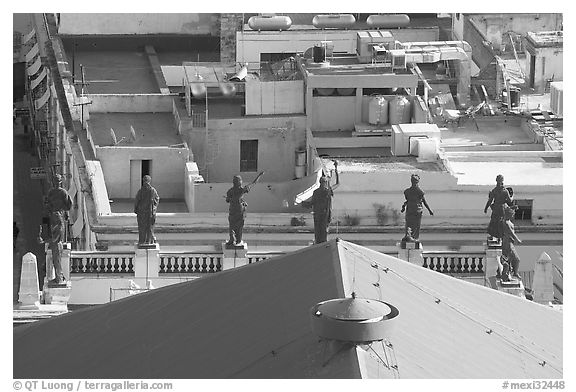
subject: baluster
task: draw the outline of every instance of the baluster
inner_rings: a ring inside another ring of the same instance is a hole
[[[78,258],[71,258],[71,272],[73,273],[77,273],[78,271]]]
[[[479,268],[478,262],[476,257],[471,257],[470,270],[471,273],[476,272]]]
[[[165,262],[165,256],[160,256],[160,262],[159,269],[159,273],[164,273],[165,271],[165,265],[164,260]]]
[[[126,267],[126,262],[125,257],[122,257],[122,261],[120,271],[122,273],[128,272],[126,270],[127,265]]]
[[[206,258],[207,258],[206,256],[202,256],[202,271],[200,272],[204,273],[207,272],[207,267]]]
[[[215,270],[214,257],[211,256],[210,258],[209,271],[211,273],[215,272]]]
[[[178,256],[174,256],[170,258],[172,258],[173,272],[177,273],[178,271],[179,273],[179,258]]]
[[[184,255],[180,257],[181,263],[180,268],[180,272],[186,272],[187,267],[186,264],[186,255],[185,257]]]
[[[484,259],[482,257],[478,257],[478,259],[477,268],[478,272],[484,272],[483,266],[484,268],[483,263]]]
[[[471,272],[472,270],[471,265],[472,264],[468,261],[470,257],[469,256],[465,256],[464,259],[463,269],[462,272],[467,273]]]
[[[217,262],[217,271],[221,271],[222,269],[222,261],[221,257],[218,257],[216,258]]]
[[[114,262],[112,267],[112,271],[110,272],[118,273],[119,271],[120,265],[120,261],[121,257],[119,256],[115,257],[114,258]]]
[[[193,257],[190,256],[186,259],[188,259],[188,263],[186,268],[186,272],[193,272],[194,267],[193,262]]]
[[[109,257],[102,257],[100,260],[100,273],[105,273],[106,271],[106,266],[109,259]]]
[[[166,268],[166,272],[168,273],[172,272],[172,257],[168,256],[167,256],[166,260],[167,260]]]
[[[452,273],[456,272],[456,266],[455,259],[457,259],[457,256],[450,256],[449,259],[450,259],[449,272]]]
[[[200,257],[196,256],[193,258],[195,259],[194,272],[199,272],[200,270],[200,261],[199,263]]]
[[[116,259],[114,257],[110,257],[107,259],[108,263],[107,261],[105,272],[108,273],[112,272],[112,260]]]
[[[128,256],[128,271],[129,273],[133,273],[134,271],[134,266],[133,257]]]
[[[449,265],[448,264],[448,257],[444,256],[446,257],[443,257],[444,262],[442,266],[443,268],[442,272],[448,272]]]
[[[458,256],[456,256],[457,260],[456,272],[461,273],[463,272],[463,268],[462,257]]]

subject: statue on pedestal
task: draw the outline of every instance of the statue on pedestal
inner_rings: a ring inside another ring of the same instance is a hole
[[[260,172],[254,181],[248,185],[244,186],[242,184],[242,177],[236,174],[233,178],[233,186],[227,192],[226,197],[226,202],[229,203],[229,215],[228,219],[229,223],[229,241],[225,244],[230,247],[237,246],[243,246],[242,236],[247,204],[243,198],[244,194],[249,192],[252,186],[260,179],[264,172]]]
[[[489,193],[489,197],[484,209],[484,213],[486,214],[489,206],[492,210],[490,222],[487,229],[487,233],[491,236],[498,239],[502,239],[502,234],[504,218],[504,206],[507,205],[511,207],[513,206],[512,196],[511,194],[512,188],[504,188],[504,177],[499,174],[496,178],[496,185]]]
[[[415,241],[419,240],[419,233],[421,224],[423,205],[426,207],[430,215],[433,216],[433,212],[430,208],[424,196],[424,192],[420,189],[419,184],[420,177],[414,173],[411,177],[412,186],[404,191],[404,195],[406,200],[402,205],[401,212],[406,211],[405,220],[405,231],[406,237],[410,237]]]
[[[151,245],[156,243],[156,239],[154,235],[154,229],[157,207],[159,203],[159,197],[155,188],[151,186],[151,177],[148,175],[144,175],[141,188],[136,194],[134,206],[134,212],[137,216],[139,237],[138,244],[141,245]]]
[[[304,208],[313,208],[315,240],[315,244],[326,242],[331,220],[333,190],[339,186],[338,162],[334,160],[336,179],[336,183],[332,188],[329,183],[329,177],[323,176],[319,179],[320,187],[314,191],[312,197],[308,200],[301,202]]]
[[[48,235],[49,248],[52,253],[52,260],[55,271],[55,278],[48,283],[59,284],[64,283],[65,279],[62,271],[61,260],[61,255],[63,247],[62,243],[65,241],[65,230],[68,217],[68,212],[72,205],[72,201],[66,190],[62,188],[62,175],[56,174],[53,179],[53,187],[49,192],[46,199],[46,210],[48,214],[49,228],[49,237]]]

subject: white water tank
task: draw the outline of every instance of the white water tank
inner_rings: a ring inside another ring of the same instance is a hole
[[[388,115],[389,105],[387,100],[382,96],[375,96],[369,101],[368,110],[368,122],[373,125],[378,125],[376,124],[384,125],[388,123]]]
[[[411,107],[410,101],[406,98],[402,96],[395,96],[389,103],[389,120],[391,125],[404,124],[410,123]]]

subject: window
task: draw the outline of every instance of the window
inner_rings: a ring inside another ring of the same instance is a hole
[[[517,207],[518,207],[515,213],[514,219],[517,221],[532,221],[532,214],[533,200],[523,199],[519,199],[514,202]]]
[[[240,172],[256,172],[258,164],[258,140],[240,140]]]

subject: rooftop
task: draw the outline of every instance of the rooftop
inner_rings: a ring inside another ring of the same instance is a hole
[[[183,142],[181,137],[177,134],[172,113],[135,113],[91,113],[89,123],[89,127],[91,135],[95,144],[101,146],[112,146],[113,142],[110,129],[113,129],[119,146],[153,147],[154,146],[168,146],[180,144]],[[134,128],[136,136],[136,142],[131,142],[131,126]],[[123,138],[124,142],[118,142]]]
[[[79,378],[93,378],[95,374],[103,378],[472,378],[508,378],[552,379],[563,378],[562,313],[527,300],[435,272],[345,241],[333,240],[260,263],[256,263],[226,271],[193,281],[160,288],[102,305],[76,311],[14,329],[14,378],[65,378],[72,374]],[[391,304],[399,310],[399,316],[392,320],[386,341],[356,346],[322,340],[311,329],[310,308],[321,301],[352,296],[353,291],[358,298],[376,299]],[[59,357],[59,361],[45,361],[47,355]]]
[[[531,43],[536,47],[562,47],[563,43],[563,31],[547,31],[543,32],[527,32],[527,40]]]

